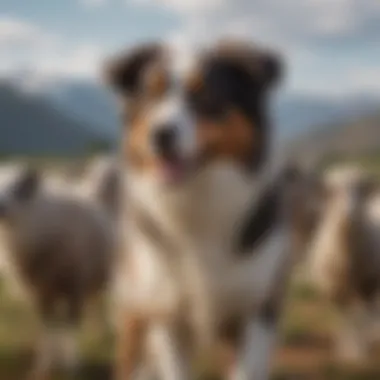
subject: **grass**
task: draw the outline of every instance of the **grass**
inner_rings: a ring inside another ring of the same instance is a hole
[[[281,328],[281,344],[275,360],[273,380],[371,380],[380,379],[380,352],[376,353],[366,364],[360,367],[350,367],[338,363],[333,360],[331,335],[334,328],[335,321],[331,312],[312,290],[305,285],[294,280],[290,287],[290,294]],[[35,318],[30,310],[20,301],[9,295],[4,284],[0,284],[0,380],[18,380],[22,379],[30,364],[31,358],[31,344],[35,336]],[[88,321],[85,325],[81,339],[84,361],[81,375],[79,380],[106,380],[111,379],[111,367],[113,352],[113,340],[111,336],[95,331],[96,325]],[[202,380],[218,380],[213,375],[198,378]]]
[[[366,170],[370,173],[379,178],[380,174],[380,151],[374,151],[354,157],[350,156],[330,156],[332,157],[327,156],[320,164],[320,168],[327,168],[327,167],[339,164],[353,164],[362,166]]]
[[[289,297],[281,327],[281,333],[280,346],[274,361],[274,371],[272,380],[380,380],[380,349],[363,365],[358,367],[347,366],[334,360],[332,334],[336,326],[336,321],[332,312],[322,301],[311,287],[295,278],[290,285]],[[21,302],[10,295],[0,276],[0,380],[22,380],[30,365],[32,343],[35,336],[36,320],[30,310]],[[106,380],[111,379],[111,366],[113,354],[113,337],[106,334],[99,334],[98,328],[88,323],[85,327],[81,339],[81,343],[83,354],[83,369],[79,380]],[[362,158],[363,165],[380,173],[380,153],[377,157]],[[215,376],[200,376],[198,380],[218,380]]]

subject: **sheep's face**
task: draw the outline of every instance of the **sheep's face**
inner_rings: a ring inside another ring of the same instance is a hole
[[[40,178],[39,173],[29,168],[25,168],[21,173],[0,191],[0,217],[1,221],[9,221],[10,218],[21,210],[30,203],[30,202],[36,195],[39,189],[40,183]]]
[[[338,209],[349,214],[353,212],[369,198],[373,194],[380,189],[380,183],[363,171],[351,169],[342,170],[342,168],[340,171],[336,170],[329,173],[325,176],[323,183],[323,192],[326,210],[339,208]]]

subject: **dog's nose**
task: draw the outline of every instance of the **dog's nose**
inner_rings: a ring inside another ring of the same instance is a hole
[[[169,125],[164,125],[157,128],[153,135],[153,144],[158,154],[163,155],[171,155],[175,150],[176,141],[177,135],[175,126]]]

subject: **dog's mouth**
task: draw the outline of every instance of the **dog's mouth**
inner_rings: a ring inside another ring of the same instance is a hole
[[[210,154],[206,151],[199,151],[191,155],[186,155],[176,150],[172,150],[172,151],[161,154],[156,158],[156,173],[158,176],[160,181],[166,185],[177,186],[187,182],[188,180],[192,178],[206,166],[210,159]]]
[[[159,175],[165,184],[172,185],[177,185],[185,181],[188,176],[190,167],[189,162],[186,158],[175,152],[161,156],[158,161],[158,167]]]

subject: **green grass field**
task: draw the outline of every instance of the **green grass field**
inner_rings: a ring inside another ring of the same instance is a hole
[[[281,343],[275,362],[274,380],[326,380],[330,379],[343,380],[371,380],[380,379],[380,350],[373,352],[373,357],[360,367],[350,367],[334,362],[332,347],[332,335],[335,323],[333,314],[324,306],[322,301],[316,296],[312,290],[303,285],[292,284],[282,326]],[[3,283],[0,293],[0,380],[19,380],[23,379],[30,364],[32,343],[36,335],[36,322],[34,317],[23,302],[9,295]],[[113,338],[102,332],[95,326],[94,321],[89,320],[83,327],[83,335],[81,340],[84,358],[82,373],[80,380],[104,380],[111,379],[111,367],[113,352]],[[199,379],[210,379],[205,374]]]

